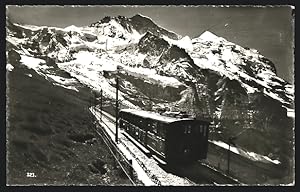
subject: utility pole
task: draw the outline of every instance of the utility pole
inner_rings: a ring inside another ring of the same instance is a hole
[[[91,109],[92,105],[92,91],[90,91],[90,97],[89,102],[89,106],[91,110],[92,113],[92,107]]]
[[[116,126],[116,131],[115,140],[117,144],[118,142],[118,114],[119,110],[118,101],[118,97],[119,83],[118,74],[116,77],[116,112],[115,110],[116,118],[116,122],[115,120]]]
[[[229,137],[228,140],[228,147],[229,145],[228,149],[228,153],[227,166],[228,166],[227,169],[227,173],[229,176],[230,172],[230,153],[231,153],[230,149],[231,145],[236,146],[234,142],[235,139],[236,141],[237,137],[236,136],[234,137]]]
[[[94,112],[93,103],[94,105],[94,93],[95,92],[91,91],[91,102],[90,100],[91,111]]]
[[[106,52],[107,50],[108,39],[106,39]]]
[[[230,152],[231,154],[230,148],[230,144],[231,146],[230,140],[228,140],[228,145],[229,145],[228,149],[228,153],[227,166],[227,173],[229,176],[230,172]]]
[[[103,98],[102,94],[103,96],[102,90],[101,88],[100,95],[100,121],[102,121],[102,109],[103,111],[102,107]]]
[[[238,137],[239,136],[245,132],[246,131],[250,129],[251,129],[253,128],[250,128],[243,130],[234,136],[229,137],[228,140],[228,145],[229,145],[228,149],[228,153],[227,166],[228,164],[227,170],[228,175],[230,172],[230,153],[231,153],[230,149],[231,145],[236,147],[235,141]]]

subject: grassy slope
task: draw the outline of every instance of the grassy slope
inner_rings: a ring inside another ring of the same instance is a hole
[[[15,67],[13,71],[8,73],[7,78],[7,108],[8,112],[7,129],[7,184],[51,184],[59,185],[78,184],[94,184],[109,185],[130,184],[127,180],[120,175],[120,170],[113,167],[113,159],[111,155],[101,139],[97,138],[91,127],[93,126],[90,115],[87,110],[89,104],[90,92],[89,88],[81,88],[79,93],[72,90],[68,90],[61,87],[55,86],[31,70],[21,66],[15,58],[11,58],[7,61]],[[34,172],[37,177],[34,178],[26,177],[26,172]],[[32,78],[26,75],[28,73],[32,74]],[[99,170],[94,168],[99,165]]]

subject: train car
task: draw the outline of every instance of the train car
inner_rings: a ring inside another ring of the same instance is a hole
[[[119,126],[123,129],[145,147],[169,163],[194,161],[206,158],[208,146],[209,121],[203,121],[188,117],[179,118],[161,115],[162,114],[147,111],[131,109],[122,109],[119,114]]]

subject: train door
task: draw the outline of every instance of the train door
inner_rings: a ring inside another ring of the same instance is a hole
[[[188,161],[195,159],[195,148],[197,140],[196,140],[195,136],[194,127],[192,123],[191,122],[187,122],[186,124],[185,122],[183,133],[183,145],[184,147],[182,152],[185,160]]]
[[[198,123],[199,135],[199,154],[201,159],[205,159],[207,155],[208,141],[208,135],[209,131],[208,128],[209,128],[208,124],[204,123],[200,123],[199,125]]]
[[[181,122],[177,122],[173,124],[171,129],[169,129],[170,135],[170,141],[168,144],[170,147],[169,154],[172,161],[182,162],[186,162],[191,161],[195,159],[194,144],[193,128],[192,124],[188,121],[183,121]]]

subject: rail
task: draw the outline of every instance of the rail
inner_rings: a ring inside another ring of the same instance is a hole
[[[132,160],[127,159],[114,143],[109,139],[109,135],[103,130],[101,129],[102,128],[98,129],[95,127],[93,127],[94,131],[101,137],[107,146],[109,150],[113,156],[115,160],[125,174],[126,176],[133,185],[135,186],[138,184],[133,180],[136,180],[136,176],[133,173]],[[99,129],[102,132],[100,133],[99,134]],[[108,126],[107,125],[103,122],[106,126]],[[94,122],[96,122],[95,120]],[[97,127],[99,127],[98,125]]]

